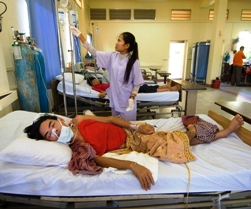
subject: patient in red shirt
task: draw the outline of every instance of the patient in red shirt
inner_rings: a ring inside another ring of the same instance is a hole
[[[153,93],[160,92],[173,91],[177,91],[180,89],[180,85],[176,85],[172,86],[171,87],[172,81],[171,81],[166,84],[161,86],[157,85],[151,85],[143,84],[143,85],[139,87],[139,89],[138,93]],[[108,83],[102,83],[95,77],[89,77],[87,78],[87,82],[91,87],[92,85],[92,89],[97,91],[100,92],[99,97],[99,98],[103,98],[107,95],[106,93],[106,89],[110,87],[110,84]]]

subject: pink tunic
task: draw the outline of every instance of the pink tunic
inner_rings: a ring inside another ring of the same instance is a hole
[[[99,67],[103,67],[107,69],[109,73],[110,84],[110,88],[107,89],[107,93],[110,101],[110,107],[115,109],[115,111],[120,112],[126,112],[126,108],[128,104],[128,100],[132,92],[133,87],[142,85],[144,82],[140,67],[140,63],[137,59],[132,67],[132,69],[131,74],[128,83],[124,84],[124,76],[128,60],[128,57],[125,58],[121,60],[118,52],[105,52],[97,51],[96,54],[97,64]],[[135,104],[135,108],[136,106],[136,100],[134,100]]]

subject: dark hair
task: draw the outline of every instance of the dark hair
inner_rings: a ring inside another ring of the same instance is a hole
[[[135,63],[136,59],[139,59],[138,50],[138,45],[135,39],[134,35],[129,32],[125,32],[121,34],[123,37],[123,41],[124,39],[125,44],[129,44],[128,52],[132,52],[132,53],[127,64],[127,65],[124,77],[124,82],[127,83],[128,83],[129,79],[133,64]]]
[[[87,78],[87,84],[91,86],[92,86],[92,82],[94,79],[98,79],[95,77],[91,76]]]
[[[241,45],[240,50],[245,48],[243,47],[245,46],[242,46]]]
[[[48,119],[57,120],[57,116],[46,114],[45,114],[41,116],[36,120],[34,121],[32,125],[29,126],[24,129],[24,133],[27,133],[28,137],[32,139],[36,139],[39,140],[44,139],[44,136],[41,135],[39,131],[41,123]]]

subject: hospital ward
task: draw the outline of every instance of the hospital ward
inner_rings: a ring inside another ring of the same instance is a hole
[[[75,209],[110,209],[114,208],[133,209],[251,209],[251,14],[250,0],[20,0],[0,0],[0,208],[15,209],[51,209],[56,208]]]

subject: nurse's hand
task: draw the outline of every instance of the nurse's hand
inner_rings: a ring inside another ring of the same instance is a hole
[[[79,36],[81,33],[81,31],[77,28],[70,26],[70,31],[71,29],[72,34],[78,37],[79,37]]]
[[[126,111],[130,111],[134,109],[134,102],[133,98],[129,98],[128,101],[128,105],[126,109]]]

